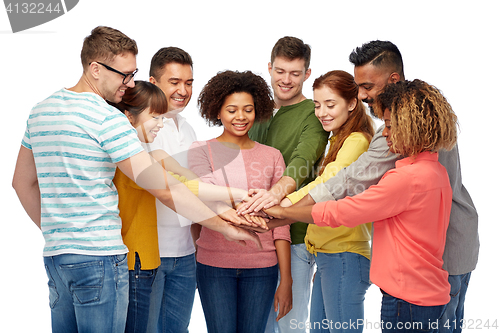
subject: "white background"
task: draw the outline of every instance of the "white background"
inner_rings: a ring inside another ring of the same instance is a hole
[[[267,65],[273,45],[279,38],[287,35],[299,37],[312,46],[311,77],[304,85],[304,94],[312,98],[312,83],[316,77],[330,70],[341,69],[354,72],[347,55],[356,47],[373,39],[390,40],[398,46],[403,56],[407,79],[419,78],[437,86],[449,100],[458,116],[460,124],[459,140],[463,180],[479,211],[481,247],[479,263],[472,276],[466,304],[467,327],[486,330],[485,321],[500,320],[498,309],[498,262],[496,242],[499,218],[494,208],[498,203],[498,125],[500,120],[497,87],[500,76],[498,46],[500,31],[496,1],[321,1],[168,1],[153,0],[133,1],[113,1],[81,0],[75,8],[62,17],[24,32],[12,34],[5,10],[0,9],[0,102],[3,118],[1,134],[3,169],[0,177],[1,201],[0,251],[4,260],[0,280],[3,309],[0,313],[1,331],[16,332],[50,332],[47,280],[42,263],[43,238],[40,232],[24,212],[11,186],[11,180],[26,120],[32,106],[62,87],[72,87],[83,73],[79,56],[83,39],[96,25],[107,25],[118,29],[138,42],[138,79],[148,80],[150,58],[160,47],[178,46],[190,53],[194,61],[194,85],[193,98],[184,113],[202,140],[214,137],[222,130],[208,127],[198,114],[196,100],[202,86],[220,70],[251,70],[269,80]],[[366,320],[378,323],[381,297],[376,286],[371,286],[365,304]],[[198,300],[193,311],[191,332],[205,332],[203,315]]]

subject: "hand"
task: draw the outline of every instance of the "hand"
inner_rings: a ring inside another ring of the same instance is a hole
[[[228,241],[234,241],[246,247],[246,241],[250,241],[254,242],[257,246],[259,250],[263,249],[260,239],[256,233],[252,231],[237,227],[227,224],[227,228],[221,232]]]
[[[291,200],[287,197],[286,197],[280,202],[280,206],[283,207],[289,207],[293,205]]]
[[[241,226],[243,225],[252,227],[256,227],[264,229],[267,231],[267,224],[265,220],[257,217],[243,216],[238,215],[234,209],[229,209],[219,214],[222,219],[236,226]]]
[[[266,224],[266,228],[264,228],[256,226],[243,225],[239,225],[238,227],[243,229],[247,229],[247,230],[259,233],[264,233],[269,231],[270,230],[268,226]],[[278,220],[276,221],[280,221],[282,220]]]
[[[268,216],[273,217],[278,219],[282,219],[286,218],[282,215],[284,215],[284,207],[282,207],[278,205],[274,206],[264,210],[264,211]]]
[[[244,215],[244,218],[248,221],[253,224],[254,227],[257,227],[266,231],[268,230],[267,223],[269,220],[269,219],[262,216],[247,214],[249,215]]]
[[[293,303],[292,300],[292,283],[282,280],[279,285],[275,294],[274,301],[274,310],[276,313],[279,309],[279,312],[277,316],[276,321],[278,321],[288,313],[292,308]]]
[[[268,216],[264,213],[255,213],[242,215],[238,214],[236,209],[235,213],[239,216],[243,216],[246,220],[248,223],[246,224],[250,223],[250,226],[257,227],[263,229],[267,231],[268,227],[267,229]],[[235,205],[237,210],[244,203],[239,203]]]
[[[239,215],[243,215],[248,214],[253,212],[257,212],[265,208],[269,208],[280,203],[280,199],[275,196],[272,192],[261,189],[252,189],[247,193],[252,197],[240,206],[237,211]]]

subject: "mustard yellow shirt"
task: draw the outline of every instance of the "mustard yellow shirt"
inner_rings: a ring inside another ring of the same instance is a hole
[[[151,270],[157,268],[160,264],[160,257],[158,243],[157,218],[156,214],[155,197],[135,183],[117,168],[113,181],[117,189],[119,201],[118,206],[122,223],[122,228],[121,232],[123,241],[129,250],[128,259],[128,269],[133,271],[135,264],[135,252],[139,254],[142,270]],[[198,196],[198,191],[199,185],[198,181],[189,181],[184,177],[168,172],[174,177],[187,186],[191,192]]]
[[[317,252],[330,253],[352,252],[362,255],[370,259],[371,222],[353,228],[349,228],[342,226],[338,228],[324,227],[320,227],[314,224],[309,225],[304,241],[310,253],[317,254]],[[338,171],[346,167],[356,160],[363,153],[368,149],[370,143],[361,132],[354,132],[345,140],[334,161],[329,163],[325,168],[322,174],[303,188],[287,196],[294,204],[306,195],[311,190],[319,184],[325,182],[336,175]],[[330,140],[330,147],[334,143],[336,138],[332,137]]]

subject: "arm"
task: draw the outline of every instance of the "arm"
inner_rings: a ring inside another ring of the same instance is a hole
[[[318,203],[313,206],[311,212],[314,223],[320,226],[326,226],[337,227],[342,225],[351,228],[361,224],[376,221],[381,221],[400,214],[406,210],[412,199],[418,191],[415,187],[412,177],[403,172],[398,172],[395,170],[391,170],[382,178],[378,184],[372,186],[363,193],[337,201],[330,201]],[[288,211],[285,215],[292,213]]]
[[[390,152],[385,139],[382,135],[383,125],[376,132],[367,151],[360,156],[357,160],[347,167],[339,171],[336,176],[331,178],[322,184],[318,184],[315,188],[310,191],[309,194],[315,202],[341,199],[347,196],[352,196],[362,192],[372,185],[377,184],[384,174],[389,170],[394,168],[395,162],[398,158],[396,155]]]
[[[322,173],[316,179],[297,191],[287,196],[287,197],[292,203],[296,203],[318,185],[327,181],[336,175],[339,171],[348,166],[358,159],[368,148],[370,143],[362,133],[354,132],[347,137],[337,154],[335,160],[330,162],[324,169]],[[332,141],[331,145],[335,144]]]
[[[290,224],[294,222],[299,221],[311,224],[314,223],[311,213],[313,205],[296,206],[284,207],[277,205],[265,210],[266,214],[275,218],[278,219],[273,226]],[[268,225],[269,228],[269,222]]]
[[[159,162],[165,170],[181,176],[190,181],[194,180],[198,181],[198,192],[197,194],[200,200],[205,201],[229,201],[232,199],[239,202],[248,197],[247,191],[240,189],[209,184],[200,181],[199,177],[193,172],[188,169],[183,167],[174,159],[163,150],[154,150],[151,154],[155,160]]]
[[[182,184],[170,175],[147,153],[143,151],[123,161],[117,163],[117,167],[126,175],[144,189],[160,200],[165,205],[193,222],[198,223],[213,230],[221,233],[229,240],[237,241],[241,243],[248,240],[254,241],[260,247],[260,242],[256,235],[230,225],[223,221]]]
[[[283,317],[292,309],[292,287],[291,262],[290,245],[289,241],[281,239],[274,240],[278,259],[280,274],[280,281],[274,297],[274,308],[275,312],[279,310],[279,312],[276,321],[280,320]]]
[[[295,180],[292,178],[287,176],[283,176],[269,191],[262,189],[252,189],[247,193],[252,197],[247,200],[245,204],[241,205],[238,209],[238,213],[243,215],[245,214],[249,214],[253,212],[257,212],[263,209],[271,207],[278,204],[287,194],[291,193],[295,190],[296,186]]]
[[[217,201],[215,202],[207,202],[206,205],[224,220],[238,226],[247,226],[256,228],[256,232],[257,231],[263,232],[268,230],[266,221],[260,217],[245,215],[246,216],[241,216],[237,214],[236,210],[229,206],[226,202]]]
[[[22,205],[26,212],[39,229],[41,227],[41,210],[40,189],[39,189],[35,163],[32,150],[25,147],[21,146],[18,156],[13,177],[12,185]]]
[[[327,143],[328,133],[324,131],[320,123],[312,111],[300,128],[301,133],[297,145],[292,153],[282,177],[283,181],[279,185],[279,187],[273,188],[271,193],[258,193],[258,196],[254,195],[238,212],[244,214],[257,211],[263,208],[268,208],[279,203],[284,197],[299,188],[307,177],[313,173],[316,161],[322,156]]]

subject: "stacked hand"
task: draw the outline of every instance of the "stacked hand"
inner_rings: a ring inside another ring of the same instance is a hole
[[[238,214],[242,215],[254,213],[259,212],[263,209],[269,208],[276,205],[280,204],[280,198],[278,198],[269,191],[262,189],[251,189],[247,194],[251,197],[242,201],[245,201],[239,206],[237,210]]]

